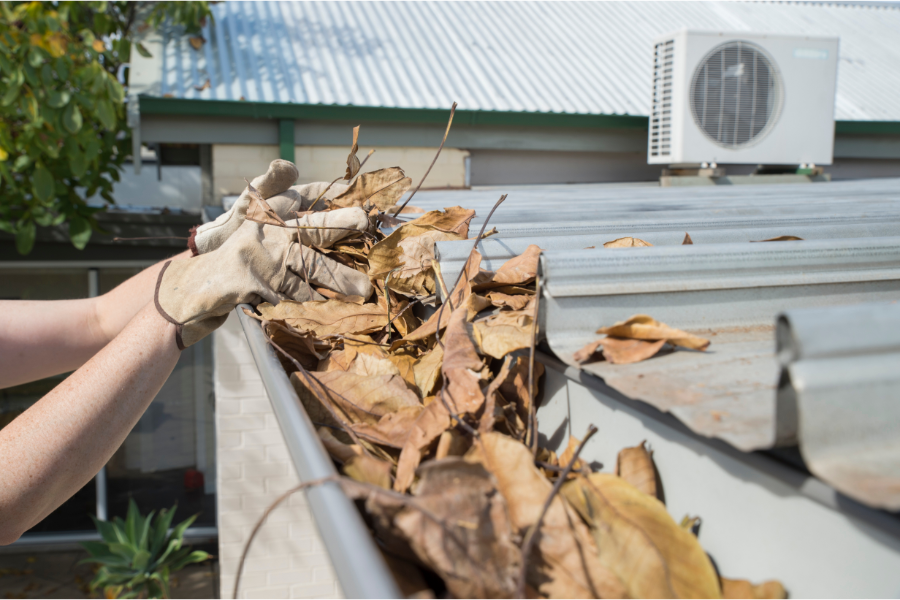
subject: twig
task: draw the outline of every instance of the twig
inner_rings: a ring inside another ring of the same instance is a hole
[[[392,323],[403,314],[419,301],[419,299],[415,299],[410,302],[399,312],[390,320],[389,324]],[[387,345],[389,344],[384,344]]]
[[[534,394],[534,368],[539,304],[540,300],[540,277],[536,274],[536,288],[532,332],[532,337],[529,356],[528,390],[529,398],[529,419],[528,428],[531,434],[530,443],[533,456],[537,457],[538,445],[537,441],[538,437],[537,427],[536,404]]]
[[[397,268],[390,271],[385,277],[384,282],[385,296],[387,311],[387,323],[385,327],[385,330],[388,336],[388,341],[390,341],[392,319],[391,318],[391,308],[390,291],[388,285],[389,280],[392,274],[400,268]]]
[[[171,239],[188,240],[190,237],[172,236],[152,236],[148,237],[114,237],[111,242],[132,241],[148,240],[167,239]]]
[[[559,478],[554,485],[544,504],[537,520],[528,530],[523,546],[521,564],[517,588],[517,598],[525,598],[525,591],[528,560],[533,544],[542,522],[553,500],[557,495],[577,461],[580,454],[587,441],[599,430],[592,424],[576,449],[571,460],[562,472]]]
[[[473,245],[466,262],[461,270],[453,287],[454,292],[466,271],[465,267],[478,245],[487,225],[495,211],[506,198],[508,194],[503,194],[497,201],[488,215]],[[446,303],[442,302],[438,313],[438,317],[436,323],[436,339],[443,350],[444,347],[440,334],[440,325],[443,309]],[[448,302],[449,304],[449,295]]]
[[[456,421],[465,431],[475,438],[479,438],[480,436],[479,432],[472,427],[461,418],[458,413],[453,411],[446,400],[444,394],[444,390],[446,386],[442,386],[439,392],[440,399],[445,408],[448,412],[452,419]]]
[[[540,460],[534,460],[535,465],[546,470],[558,473],[561,473],[566,469]],[[584,473],[584,469],[571,469],[575,472],[580,473]]]
[[[307,481],[296,486],[285,492],[269,505],[255,525],[244,547],[238,564],[233,591],[233,598],[237,600],[238,596],[239,586],[245,561],[251,545],[259,530],[269,515],[285,500],[295,493],[299,491],[331,481],[340,482],[340,477],[336,475],[332,475],[323,478]]]
[[[319,195],[313,203],[307,210],[310,212],[317,203],[333,185],[335,183],[343,179],[343,175],[334,180],[326,187],[324,191],[319,194]]]
[[[449,120],[441,143],[437,151],[436,155],[428,169],[413,192],[405,202],[396,210],[392,216],[396,218],[411,200],[420,188],[429,174],[436,162],[439,156],[448,136],[457,105],[457,103],[453,102],[450,112]]]

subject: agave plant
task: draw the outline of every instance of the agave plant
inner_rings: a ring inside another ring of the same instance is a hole
[[[131,499],[125,521],[118,517],[111,521],[94,520],[103,541],[82,543],[91,556],[81,563],[97,563],[101,566],[91,584],[92,589],[103,589],[106,597],[137,598],[169,598],[169,576],[189,564],[201,562],[209,558],[208,552],[192,550],[188,547],[182,547],[184,531],[195,521],[196,514],[178,524],[168,532],[177,504],[171,509],[164,509],[154,517],[154,511],[145,517],[141,517],[136,503]]]

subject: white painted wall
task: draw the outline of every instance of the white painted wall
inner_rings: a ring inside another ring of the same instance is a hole
[[[268,506],[283,493],[299,483],[286,446],[236,315],[232,314],[223,326],[213,334],[218,467],[217,471],[220,586],[222,596],[230,599],[240,555],[254,525]],[[249,552],[241,582],[239,598],[339,598],[343,596],[303,492],[298,492],[273,511],[257,535]]]

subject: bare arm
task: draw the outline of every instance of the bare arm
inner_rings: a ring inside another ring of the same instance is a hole
[[[153,305],[152,300],[134,317],[117,337],[56,388],[0,431],[0,545],[9,544],[44,518],[89,481],[108,460],[122,443],[171,373],[180,355],[175,342],[175,327],[160,316]]]
[[[0,371],[0,389],[75,370],[86,362],[112,340],[148,302],[152,303],[156,282],[164,261],[141,272],[104,295],[89,299],[50,301],[0,301]],[[177,255],[174,259],[190,257],[190,251]]]

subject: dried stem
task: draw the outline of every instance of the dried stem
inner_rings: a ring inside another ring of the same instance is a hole
[[[114,237],[111,242],[131,241],[152,240],[165,239],[169,239],[188,240],[190,237],[172,236],[152,236],[148,237]]]
[[[255,525],[244,547],[238,564],[233,591],[233,598],[237,599],[242,572],[246,558],[252,543],[259,530],[269,515],[285,500],[295,493],[299,491],[331,481],[340,482],[340,477],[336,475],[332,475],[323,478],[307,481],[296,486],[285,492],[269,505]]]
[[[571,460],[562,472],[552,489],[544,504],[537,520],[528,530],[522,549],[522,559],[517,588],[517,598],[525,598],[525,593],[528,558],[543,520],[553,500],[557,495],[568,477],[578,459],[581,452],[587,441],[599,430],[592,424],[588,429],[583,439],[576,449]]]
[[[432,162],[417,186],[406,201],[401,205],[397,209],[392,216],[396,218],[411,200],[421,187],[427,177],[435,164],[439,156],[448,136],[457,105],[454,101],[450,110],[450,117],[442,141]]]
[[[439,396],[442,403],[452,419],[456,421],[465,431],[475,438],[479,438],[479,432],[472,427],[461,418],[458,413],[453,411],[446,400],[444,393],[445,386],[442,386],[439,393]]]
[[[538,449],[538,435],[537,428],[536,403],[534,395],[534,367],[536,347],[540,294],[540,277],[536,274],[536,288],[532,332],[532,337],[529,356],[528,391],[529,397],[529,421],[527,426],[530,432],[530,436],[529,441],[533,456],[536,457]]]
[[[343,175],[342,175],[331,182],[320,194],[313,203],[307,210],[311,211],[318,202],[336,182],[343,179]]]

